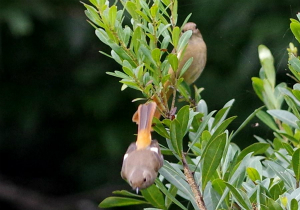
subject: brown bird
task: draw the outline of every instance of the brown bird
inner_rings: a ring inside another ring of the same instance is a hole
[[[157,177],[158,171],[163,165],[163,157],[161,153],[160,148],[156,140],[152,140],[151,135],[151,129],[153,116],[155,112],[156,108],[156,102],[151,102],[147,104],[140,105],[138,109],[139,120],[138,125],[138,130],[137,141],[132,143],[127,150],[124,156],[123,163],[121,171],[121,176],[128,181],[132,188],[137,190],[146,188],[153,184],[156,177]]]
[[[166,93],[166,98],[169,99],[173,92],[172,88],[169,86],[175,81],[175,77],[178,78],[180,74],[181,70],[186,62],[193,56],[193,61],[189,67],[182,76],[187,84],[190,85],[198,79],[202,72],[205,66],[207,57],[207,50],[206,45],[200,32],[196,24],[192,22],[187,22],[182,29],[182,33],[192,29],[192,35],[189,40],[186,48],[184,52],[179,52],[178,51],[179,65],[176,74],[174,72],[172,68],[170,68],[168,73],[170,74],[171,82],[169,79],[164,85],[164,89]],[[159,99],[156,96],[151,99],[156,102],[160,110],[165,110]],[[133,116],[132,121],[138,123],[138,111]],[[154,116],[158,119],[160,117],[160,113],[157,109]],[[180,55],[184,53],[183,56]]]

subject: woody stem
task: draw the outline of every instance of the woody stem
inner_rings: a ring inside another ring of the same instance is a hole
[[[193,193],[196,200],[197,205],[200,210],[207,210],[205,206],[205,204],[203,198],[199,189],[199,186],[197,185],[193,175],[189,167],[185,157],[185,154],[182,154],[182,160],[184,171],[184,173],[187,179],[187,181],[191,188]]]

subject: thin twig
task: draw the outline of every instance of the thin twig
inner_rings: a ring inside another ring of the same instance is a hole
[[[191,188],[193,193],[196,200],[197,205],[200,210],[206,210],[205,204],[203,198],[201,194],[198,186],[195,181],[194,177],[187,163],[185,156],[185,154],[182,154],[182,160],[184,171],[184,173],[187,179],[187,181]]]

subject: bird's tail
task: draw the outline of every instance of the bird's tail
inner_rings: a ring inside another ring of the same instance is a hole
[[[143,104],[138,107],[138,133],[136,145],[137,145],[137,149],[141,149],[145,148],[151,144],[151,129],[153,117],[157,106],[155,102],[151,102],[147,104]]]

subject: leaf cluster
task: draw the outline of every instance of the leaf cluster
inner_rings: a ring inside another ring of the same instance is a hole
[[[107,198],[98,205],[102,208],[118,206],[139,205],[139,204],[153,206],[147,209],[169,209],[173,204],[182,209],[199,209],[196,198],[183,170],[183,156],[187,159],[189,169],[193,172],[194,178],[204,201],[206,209],[232,209],[295,210],[299,208],[300,156],[299,142],[300,136],[300,85],[300,63],[296,48],[290,45],[288,66],[297,82],[291,89],[284,83],[276,84],[276,76],[273,57],[270,51],[266,46],[260,45],[258,49],[261,66],[259,77],[252,78],[253,89],[265,106],[257,109],[240,125],[236,131],[229,131],[228,127],[235,117],[228,117],[231,108],[235,100],[228,101],[220,111],[209,111],[207,104],[199,95],[199,90],[196,90],[196,107],[184,106],[178,111],[174,119],[154,120],[154,131],[166,139],[166,146],[161,146],[164,156],[171,155],[178,159],[174,162],[165,161],[164,166],[159,170],[160,175],[152,186],[141,191],[143,195],[138,195],[125,191],[114,191],[117,196]],[[110,6],[107,0],[90,0],[93,6],[85,4],[87,17],[95,28],[97,37],[112,49],[109,56],[122,66],[123,72],[117,71],[107,73],[121,79],[122,89],[128,87],[141,91],[147,100],[161,93],[163,85],[169,78],[168,70],[170,66],[175,72],[178,67],[178,59],[177,52],[184,49],[191,34],[186,32],[180,37],[180,28],[176,26],[177,20],[177,1],[173,0],[152,1],[138,0],[121,1],[123,8],[118,11],[117,2]],[[273,131],[274,139],[264,139],[256,135],[257,142],[242,150],[231,141],[253,117],[257,117]],[[183,80],[179,77],[173,85],[185,99],[190,97],[188,88],[180,88]],[[292,19],[291,28],[297,40],[300,41],[300,22]],[[132,27],[122,25],[126,13],[130,15]],[[169,43],[174,47],[174,53],[168,53]],[[289,109],[283,109],[284,105]]]

